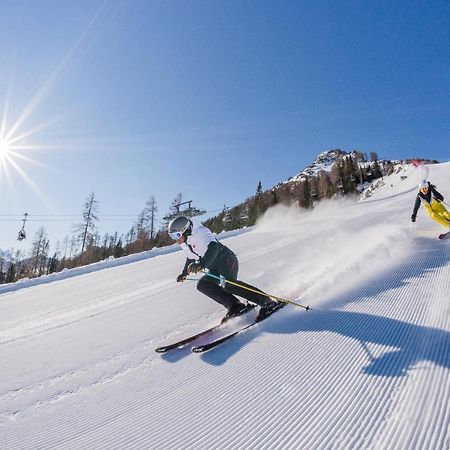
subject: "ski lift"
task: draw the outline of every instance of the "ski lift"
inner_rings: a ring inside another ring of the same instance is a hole
[[[19,231],[17,239],[20,241],[26,239],[25,225],[27,220],[28,213],[25,213],[23,221],[23,225],[21,230]]]
[[[240,213],[239,218],[240,220],[245,221],[249,219],[249,215],[248,208],[247,205],[244,210]]]
[[[229,208],[224,205],[224,208],[222,212],[223,216],[222,221],[224,224],[232,222],[232,219],[231,214]]]
[[[191,207],[192,201],[192,200],[184,202],[174,205],[175,209],[175,212],[171,214],[164,216],[163,219],[168,221],[173,219],[180,215],[184,215],[188,217],[191,217],[201,215],[206,213],[206,210],[201,210],[195,207]],[[180,211],[180,206],[185,205],[187,204],[189,206],[185,209]]]
[[[224,224],[225,223],[229,223],[232,222],[233,219],[232,219],[230,211],[227,209],[222,220]]]

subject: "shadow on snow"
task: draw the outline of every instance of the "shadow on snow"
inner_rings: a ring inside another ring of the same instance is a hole
[[[359,342],[369,357],[369,364],[362,368],[362,372],[369,375],[397,377],[406,375],[408,369],[420,361],[429,361],[433,363],[450,369],[450,333],[443,330],[411,324],[393,319],[368,314],[335,310],[323,310],[297,314],[293,316],[275,317],[267,324],[261,324],[259,330],[253,329],[241,337],[207,353],[203,354],[202,358],[205,362],[215,365],[220,365],[226,362],[231,356],[253,340],[262,331],[272,333],[332,332]],[[396,350],[389,351],[378,357],[373,356],[368,349],[369,343],[392,347]],[[302,351],[300,341],[297,351]]]
[[[269,320],[222,346],[202,355],[203,361],[215,365],[220,365],[226,362],[231,356],[253,340],[261,332],[284,334],[299,334],[299,344],[298,351],[302,351],[301,347],[301,332],[331,332],[358,341],[368,356],[369,362],[361,371],[368,375],[391,377],[400,377],[406,375],[408,370],[420,361],[429,361],[437,365],[450,369],[450,332],[371,314],[339,310],[339,308],[351,303],[374,297],[384,292],[406,285],[409,279],[425,277],[434,269],[448,265],[450,258],[450,252],[439,243],[428,239],[419,239],[414,242],[418,247],[418,258],[413,263],[409,261],[380,275],[368,285],[354,289],[345,295],[333,299],[328,303],[329,309],[291,314],[294,307],[287,308]],[[394,348],[377,357],[372,355],[367,344],[375,344]]]

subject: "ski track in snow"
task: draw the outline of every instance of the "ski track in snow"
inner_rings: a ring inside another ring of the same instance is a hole
[[[280,207],[271,211],[251,233],[233,235],[227,242],[240,255],[241,278],[291,299],[301,293],[299,301],[313,306],[309,313],[290,305],[267,320],[210,352],[194,356],[188,348],[161,356],[153,352],[158,345],[199,331],[218,321],[223,311],[196,292],[195,283],[173,283],[184,258],[175,253],[93,272],[0,295],[0,355],[3,366],[0,387],[0,449],[320,449],[450,449],[450,306],[450,245],[437,240],[438,230],[421,210],[416,232],[405,225],[413,205],[416,168],[408,168],[408,180],[400,182],[394,174],[374,198],[362,203],[343,202],[324,204],[311,213],[299,214]],[[450,164],[430,166],[430,178],[440,187],[446,185]],[[330,232],[330,216],[336,229]]]

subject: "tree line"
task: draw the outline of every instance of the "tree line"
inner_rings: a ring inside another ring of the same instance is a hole
[[[157,247],[165,246],[172,243],[166,231],[168,222],[159,220],[157,216],[158,208],[155,198],[151,196],[128,232],[122,235],[117,232],[100,235],[98,226],[99,218],[99,202],[92,192],[83,205],[81,216],[83,220],[73,226],[73,234],[56,243],[55,249],[50,253],[51,246],[45,227],[41,227],[37,230],[31,243],[31,249],[27,255],[21,250],[0,257],[0,284],[14,282],[24,278],[32,278],[93,263],[113,257],[115,258],[148,250]],[[181,194],[178,194],[170,207],[172,215],[176,210],[175,205],[181,201]]]

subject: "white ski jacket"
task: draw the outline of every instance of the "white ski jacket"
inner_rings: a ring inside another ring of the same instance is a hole
[[[188,236],[186,242],[180,244],[180,246],[186,255],[189,260],[198,260],[204,256],[208,248],[208,246],[211,242],[215,242],[217,241],[212,232],[207,228],[201,224],[193,223],[192,234]]]

